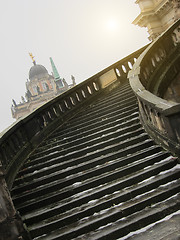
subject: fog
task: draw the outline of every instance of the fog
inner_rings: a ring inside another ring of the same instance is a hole
[[[1,83],[0,102],[1,109],[0,128],[0,132],[2,131],[15,121],[11,116],[11,111],[12,99],[15,99],[18,104],[21,100],[21,96],[25,95],[25,83],[28,78],[29,70],[32,65],[32,61],[29,55],[29,51],[33,54],[37,63],[45,66],[49,73],[52,72],[49,59],[51,56],[55,64],[61,77],[65,78],[68,83],[72,82],[70,76],[74,74],[77,84],[112,64],[148,43],[146,30],[133,25],[132,22],[140,12],[138,5],[135,4],[133,0],[39,0],[1,0],[1,10],[0,19],[1,39],[0,50],[1,54],[0,61],[0,79]]]

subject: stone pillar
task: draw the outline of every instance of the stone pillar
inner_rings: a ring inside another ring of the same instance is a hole
[[[23,226],[23,224],[19,215],[16,211],[13,204],[9,191],[7,187],[6,180],[5,182],[1,161],[0,164],[0,240],[26,240],[30,239],[28,235]]]

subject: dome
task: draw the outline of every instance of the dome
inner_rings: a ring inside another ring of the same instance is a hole
[[[48,73],[47,69],[43,66],[38,64],[36,64],[30,68],[29,74],[29,78],[30,80],[35,78],[37,78],[35,77],[40,78],[48,74]]]

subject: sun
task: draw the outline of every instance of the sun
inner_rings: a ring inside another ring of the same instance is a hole
[[[106,26],[108,31],[113,32],[117,30],[118,28],[118,23],[116,19],[108,19],[107,24]]]

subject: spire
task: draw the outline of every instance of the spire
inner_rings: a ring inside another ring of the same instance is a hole
[[[36,65],[36,60],[35,62],[34,57],[32,53],[29,53],[30,56],[32,60],[34,65]]]
[[[60,78],[59,74],[55,65],[51,57],[50,56],[50,60],[52,68],[53,73],[55,80],[59,80]]]
[[[50,60],[53,73],[55,80],[56,83],[58,83],[58,87],[61,87],[59,88],[63,87],[63,83],[60,77],[56,67],[51,57],[50,56]]]

